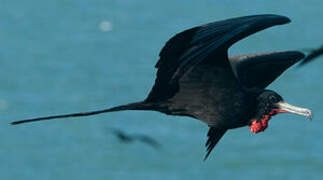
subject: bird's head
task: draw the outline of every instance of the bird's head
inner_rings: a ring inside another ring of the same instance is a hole
[[[308,118],[312,119],[312,114],[310,110],[305,108],[297,107],[286,103],[280,95],[273,91],[267,90],[264,91],[258,95],[257,100],[258,103],[255,118],[252,119],[250,123],[250,130],[255,133],[261,132],[265,130],[268,126],[268,122],[271,118],[273,116],[280,113],[291,113],[307,117]]]

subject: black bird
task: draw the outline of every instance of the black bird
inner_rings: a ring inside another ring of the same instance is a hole
[[[279,25],[291,22],[287,17],[276,15],[254,15],[224,20],[203,25],[186,30],[174,36],[168,41],[159,54],[160,58],[156,65],[157,71],[157,77],[154,85],[147,98],[143,101],[128,104],[98,111],[53,116],[29,119],[13,122],[14,124],[59,118],[85,116],[108,112],[127,110],[147,110],[158,111],[170,115],[176,115],[193,117],[207,124],[210,128],[208,134],[206,159],[214,147],[227,130],[250,125],[251,131],[257,133],[265,130],[271,117],[276,114],[286,112],[293,113],[311,118],[311,110],[293,106],[286,103],[280,95],[273,91],[264,89],[288,68],[304,57],[303,53],[296,51],[285,51],[232,56],[228,56],[228,48],[236,42],[252,34],[275,25]]]
[[[318,57],[323,55],[323,44],[322,46],[316,49],[311,50],[311,52],[303,59],[299,65],[302,66],[315,59],[318,58]]]
[[[156,149],[160,147],[160,144],[154,139],[146,135],[140,134],[131,134],[133,135],[128,134],[123,131],[119,129],[109,128],[110,131],[122,142],[126,143],[130,143],[135,141],[139,141],[151,146],[151,147],[156,148]]]

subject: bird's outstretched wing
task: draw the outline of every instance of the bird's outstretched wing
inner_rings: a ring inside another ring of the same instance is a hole
[[[271,83],[288,68],[303,58],[304,58],[304,54],[298,51],[283,51],[279,52],[275,52],[252,54],[236,56],[232,56],[229,58],[233,68],[234,73],[240,83],[245,89],[250,90],[257,90],[265,88]]]
[[[219,141],[225,133],[227,130],[225,129],[213,127],[210,127],[210,128],[207,135],[208,137],[208,139],[205,145],[207,147],[207,151],[205,152],[207,152],[204,158],[204,160],[206,160],[215,146]]]
[[[227,49],[234,43],[254,33],[272,26],[287,23],[291,21],[286,17],[275,15],[255,15],[253,16],[248,16],[230,19],[211,23],[189,29],[176,35],[168,41],[161,51],[160,54],[160,58],[156,65],[158,69],[155,84],[146,101],[155,101],[168,99],[174,95],[178,90],[178,80],[185,73],[193,69],[198,64],[202,62],[215,66],[226,68],[231,68],[227,55]]]
[[[135,137],[140,141],[157,149],[158,148],[162,147],[161,146],[156,140],[146,135],[136,135]]]

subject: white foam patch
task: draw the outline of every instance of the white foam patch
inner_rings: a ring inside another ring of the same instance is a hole
[[[100,22],[99,27],[101,31],[106,32],[112,31],[112,23],[109,21],[105,21],[107,20]]]
[[[6,101],[2,99],[0,99],[0,110],[6,110],[8,107],[8,105]]]

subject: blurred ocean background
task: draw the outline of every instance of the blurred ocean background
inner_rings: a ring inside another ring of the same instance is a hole
[[[276,27],[260,32],[234,45],[230,50],[230,55],[237,54],[278,50],[300,50],[318,47],[323,44],[323,0],[286,0],[280,1],[260,0],[254,1],[232,0],[188,0],[184,1],[174,0],[155,1],[147,0],[84,0],[72,1],[58,0],[54,1],[44,0],[23,1],[13,0],[1,0],[0,13],[0,180],[25,180],[92,179],[154,179],[158,180],[189,179],[323,179],[323,111],[322,107],[323,77],[323,57],[301,68],[292,67],[269,87],[282,95],[288,103],[312,109],[315,118],[311,122],[302,117],[291,115],[278,115],[271,120],[269,128],[263,133],[253,135],[247,127],[229,131],[222,139],[206,162],[202,161],[205,150],[204,146],[208,127],[200,122],[190,118],[169,116],[155,112],[126,111],[81,118],[65,119],[10,126],[8,122],[31,117],[101,109],[144,99],[154,83],[156,70],[154,66],[158,59],[159,51],[170,37],[179,32],[197,25],[233,17],[248,15],[270,13],[288,16],[292,20],[291,24]],[[126,144],[120,142],[108,129],[118,128],[130,134],[138,133],[153,137],[162,145],[160,149],[155,149],[138,142]]]

